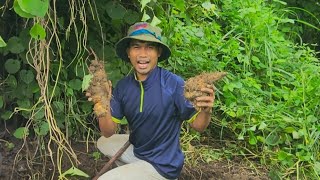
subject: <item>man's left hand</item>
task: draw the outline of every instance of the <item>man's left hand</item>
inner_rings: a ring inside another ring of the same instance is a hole
[[[215,96],[214,97],[215,92],[213,86],[208,86],[205,88],[201,88],[201,91],[209,95],[205,96],[201,96],[196,98],[197,104],[196,102],[197,107],[201,108],[201,110],[205,112],[210,113],[212,112],[212,109],[214,104]]]

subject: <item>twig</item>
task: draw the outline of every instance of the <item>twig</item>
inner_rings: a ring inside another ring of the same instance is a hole
[[[129,139],[120,149],[104,166],[103,167],[96,175],[92,180],[96,180],[103,174],[109,170],[114,162],[119,158],[130,145]]]

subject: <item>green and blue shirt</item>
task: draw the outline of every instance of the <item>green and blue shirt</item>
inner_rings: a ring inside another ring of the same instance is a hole
[[[196,114],[196,110],[189,101],[184,98],[184,80],[180,77],[160,67],[155,67],[145,81],[138,81],[133,73],[119,81],[113,92],[113,97],[111,101],[111,111],[114,122],[118,122],[125,116],[129,125],[130,132],[129,141],[133,144],[135,156],[152,164],[159,173],[166,178],[171,179],[177,178],[180,174],[184,161],[184,156],[181,150],[179,140],[181,125],[183,120],[191,120],[195,118]]]

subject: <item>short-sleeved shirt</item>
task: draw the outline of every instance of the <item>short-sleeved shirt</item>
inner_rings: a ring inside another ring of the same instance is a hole
[[[179,138],[182,120],[188,120],[194,117],[197,112],[190,102],[186,100],[183,94],[184,80],[180,77],[158,66],[154,68],[145,81],[138,81],[133,73],[119,81],[113,92],[113,97],[111,101],[111,113],[114,121],[116,122],[126,116],[129,126],[130,132],[129,141],[133,144],[135,156],[152,164],[159,173],[166,178],[171,179],[177,178],[180,174],[184,161],[184,156],[180,147]]]

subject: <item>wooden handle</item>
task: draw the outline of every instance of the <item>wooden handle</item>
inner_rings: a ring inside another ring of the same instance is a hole
[[[110,170],[110,169],[115,161],[121,156],[130,145],[129,139],[120,149],[104,166],[103,167],[96,175],[92,180],[96,180],[103,174],[109,170]]]

